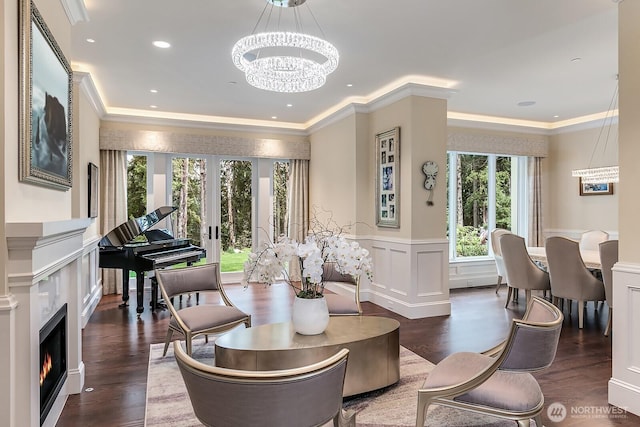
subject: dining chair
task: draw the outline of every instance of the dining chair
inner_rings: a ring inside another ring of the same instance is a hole
[[[319,362],[293,369],[262,371],[249,371],[230,369],[204,364],[190,357],[183,349],[179,341],[174,341],[174,353],[190,399],[196,418],[206,426],[230,427],[243,426],[275,426],[282,427],[321,426],[332,420],[334,426],[355,427],[356,416],[354,411],[343,411],[343,387],[349,350],[341,349],[335,354]]]
[[[531,299],[531,290],[537,290],[546,291],[551,289],[549,274],[538,266],[530,257],[527,251],[524,238],[511,233],[500,236],[500,244],[508,278],[508,293],[505,308],[508,306],[513,290],[524,289],[527,302]]]
[[[542,413],[544,406],[544,396],[537,381],[531,372],[539,371],[551,365],[555,357],[563,321],[563,314],[558,308],[542,298],[535,296],[528,300],[527,309],[522,320],[513,319],[507,339],[497,346],[482,353],[464,352],[453,353],[438,363],[429,374],[418,392],[418,403],[416,422],[417,427],[424,426],[428,408],[431,404],[447,406],[476,413],[481,413],[504,419],[516,421],[519,426],[529,426],[531,418],[535,420],[537,426],[542,426]]]
[[[601,268],[606,300],[608,308],[608,318],[606,327],[604,332],[604,336],[608,336],[610,332],[612,324],[613,302],[613,284],[612,269],[614,265],[618,260],[618,240],[609,240],[599,244],[599,250],[601,262]]]
[[[358,315],[362,314],[360,302],[360,279],[347,274],[342,274],[338,271],[334,262],[325,262],[323,265],[323,271],[322,278],[325,288],[329,285],[341,288],[345,293],[352,293],[352,295],[344,295],[336,293],[324,293],[325,298],[330,316],[343,315]]]
[[[607,232],[599,230],[589,230],[582,233],[579,244],[580,250],[591,250],[598,251],[598,245],[602,242],[608,240],[609,236]]]
[[[554,302],[558,303],[558,298],[564,298],[569,300],[569,312],[571,316],[571,301],[576,299],[578,308],[579,328],[583,329],[584,319],[585,301],[595,301],[597,310],[597,302],[606,300],[603,282],[594,276],[590,270],[586,267],[581,256],[578,242],[564,237],[554,236],[546,239],[545,243],[548,269],[551,282],[551,286]]]
[[[497,273],[498,274],[496,288],[496,294],[498,293],[502,283],[504,280],[504,283],[508,283],[506,269],[503,258],[502,253],[500,246],[500,237],[505,234],[512,233],[508,230],[500,228],[497,228],[491,231],[490,238],[492,248],[496,265]]]
[[[163,297],[171,315],[163,353],[165,356],[174,332],[182,333],[185,337],[187,354],[191,354],[193,337],[204,335],[206,340],[208,334],[214,334],[224,332],[244,323],[246,328],[251,326],[251,316],[238,309],[227,296],[222,284],[218,262],[201,265],[172,269],[156,270],[155,274]],[[174,304],[176,297],[191,293],[213,293],[221,299],[222,304],[214,304],[208,303],[190,306],[184,306],[180,303]]]

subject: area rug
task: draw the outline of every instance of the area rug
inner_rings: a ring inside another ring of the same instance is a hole
[[[417,399],[417,391],[434,365],[402,346],[400,352],[400,381],[394,385],[376,391],[345,399],[344,408],[357,411],[356,420],[358,427],[396,427],[415,426]],[[163,344],[151,344],[147,384],[145,423],[146,427],[189,427],[202,425],[195,417],[184,383],[174,358],[171,345],[166,356],[162,358]],[[433,406],[429,411],[425,426],[431,427],[454,426],[513,426],[514,423],[437,406]],[[205,363],[213,363],[213,343],[194,342],[193,357]],[[329,423],[326,427],[333,425]]]

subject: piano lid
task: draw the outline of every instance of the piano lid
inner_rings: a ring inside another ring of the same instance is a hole
[[[177,209],[177,207],[169,206],[163,206],[144,216],[130,220],[118,226],[101,239],[99,246],[104,247],[111,246],[120,247],[130,242],[138,236],[146,231]]]

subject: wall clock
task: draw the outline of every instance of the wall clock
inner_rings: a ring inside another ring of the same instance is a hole
[[[432,161],[427,161],[422,165],[422,170],[426,177],[424,183],[424,187],[429,193],[427,201],[427,205],[432,206],[433,204],[432,200],[433,194],[433,189],[435,185],[436,181],[436,177],[439,169],[437,164]]]

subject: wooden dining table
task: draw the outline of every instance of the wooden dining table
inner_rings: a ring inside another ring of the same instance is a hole
[[[595,250],[580,250],[581,256],[586,267],[590,269],[601,269],[601,263],[599,251]],[[534,261],[538,261],[546,266],[547,264],[547,259],[545,247],[527,247],[527,250],[531,259]]]

